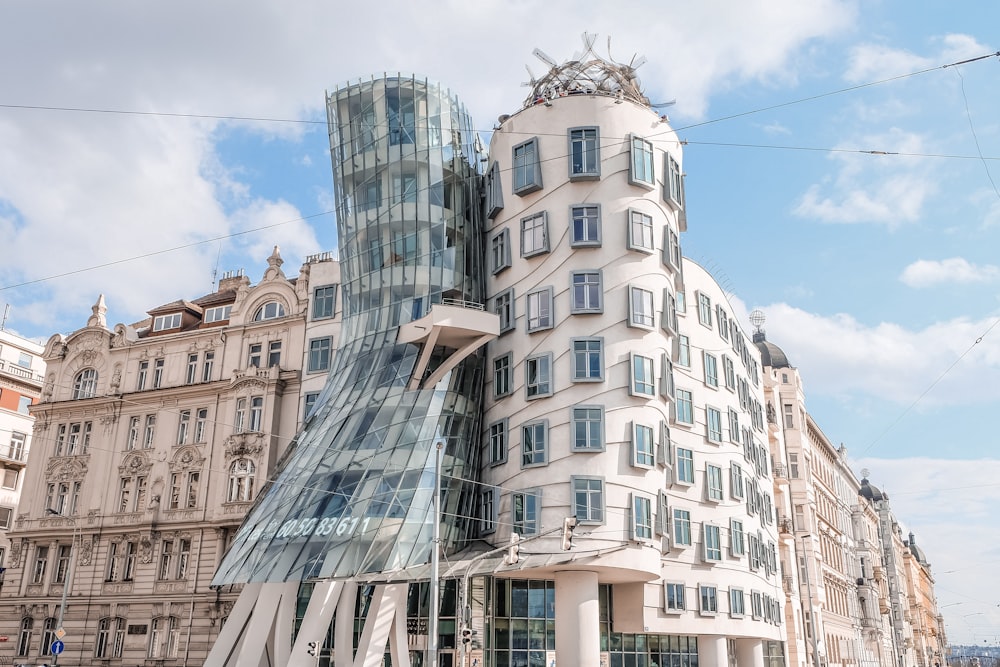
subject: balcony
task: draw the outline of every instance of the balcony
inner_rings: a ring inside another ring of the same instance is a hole
[[[34,372],[30,368],[25,368],[9,361],[0,360],[0,374],[15,377],[38,385],[39,390],[44,382],[43,376]]]
[[[399,331],[399,342],[421,344],[423,348],[410,382],[409,390],[433,386],[463,359],[491,340],[499,335],[499,316],[487,311],[479,304],[457,301],[448,301],[432,305],[430,312],[421,318],[402,325]],[[448,358],[425,377],[432,352],[438,346],[454,350]]]
[[[10,467],[25,466],[28,456],[28,450],[22,445],[13,445],[9,444],[5,446],[0,446],[0,461],[9,465],[14,464]]]
[[[772,466],[773,474],[774,479],[780,479],[784,480],[788,479],[787,474],[787,469],[784,463],[776,463]]]
[[[794,531],[794,527],[792,519],[788,517],[780,516],[779,514],[778,522],[779,532],[783,534],[792,534]]]

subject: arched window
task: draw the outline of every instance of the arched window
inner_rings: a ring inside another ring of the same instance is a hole
[[[177,617],[169,616],[153,618],[151,622],[148,657],[161,659],[176,658],[179,652],[179,623]]]
[[[32,641],[34,618],[26,616],[22,618],[18,639],[17,652],[17,656],[24,656],[28,655]]]
[[[234,461],[230,469],[230,473],[227,502],[238,502],[249,501],[253,499],[256,469],[254,463],[248,459],[239,459]]]
[[[96,370],[92,368],[82,370],[78,373],[75,379],[73,393],[73,399],[84,399],[96,396],[96,390],[98,375]]]
[[[57,619],[53,617],[47,617],[44,622],[39,654],[41,656],[47,656],[51,655],[51,646],[56,640]]]
[[[282,304],[276,301],[272,301],[266,303],[257,309],[253,317],[253,321],[261,321],[284,317],[285,315],[285,310]]]
[[[95,658],[104,659],[121,658],[122,656],[126,625],[125,619],[120,617],[107,617],[100,619],[95,645]]]

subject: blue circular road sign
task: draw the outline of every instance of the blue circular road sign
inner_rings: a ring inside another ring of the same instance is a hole
[[[63,652],[65,648],[65,644],[60,640],[55,640],[51,645],[51,653],[55,655],[59,655]]]

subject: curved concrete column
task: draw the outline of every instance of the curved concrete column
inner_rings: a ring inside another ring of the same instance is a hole
[[[571,571],[555,573],[555,628],[557,664],[570,667],[600,667],[600,629],[598,575],[594,572]]]

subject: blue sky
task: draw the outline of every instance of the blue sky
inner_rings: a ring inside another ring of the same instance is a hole
[[[626,3],[507,0],[369,3],[342,10],[327,1],[178,3],[54,2],[8,6],[0,32],[0,104],[271,118],[314,122],[272,122],[0,108],[0,172],[0,302],[13,305],[8,328],[38,339],[83,326],[98,293],[106,293],[110,322],[139,320],[154,305],[210,291],[213,270],[244,268],[257,281],[273,244],[280,244],[291,274],[306,254],[336,248],[323,91],[371,72],[400,71],[430,76],[459,93],[487,139],[497,115],[518,109],[527,91],[519,84],[545,67],[530,54],[537,46],[559,61],[573,57],[584,31],[599,33],[598,49],[620,60],[646,55],[640,74],[653,101],[678,100],[667,112],[684,140],[689,224],[683,248],[731,291],[737,311],[764,310],[768,338],[783,348],[805,378],[809,408],[832,441],[848,446],[853,462],[889,493],[901,522],[916,533],[933,566],[952,639],[994,643],[1000,633],[1000,585],[990,573],[1000,561],[1000,463],[989,415],[1000,399],[1000,333],[997,288],[1000,283],[1000,121],[1000,58],[946,68],[940,66],[996,52],[1000,7],[984,2],[785,0]],[[21,283],[266,226],[267,230],[26,285]],[[929,72],[836,94],[832,92],[924,70]]]

